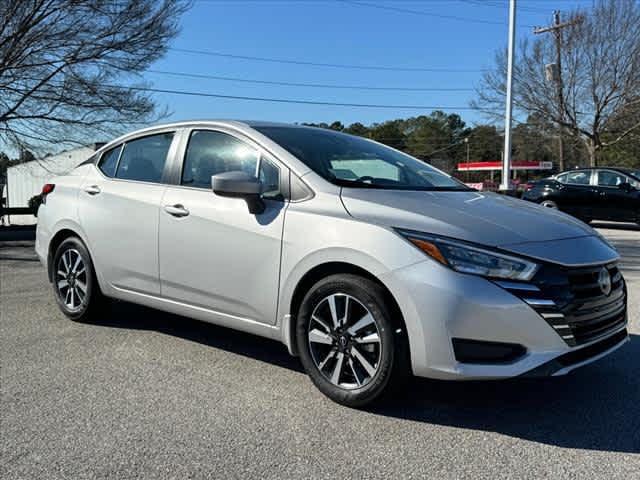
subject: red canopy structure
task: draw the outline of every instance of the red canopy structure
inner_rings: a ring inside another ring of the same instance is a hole
[[[458,163],[457,170],[460,171],[499,171],[502,167],[502,161],[485,161],[483,162],[468,162]],[[539,161],[513,161],[511,166],[512,170],[551,170],[553,167],[553,162]]]

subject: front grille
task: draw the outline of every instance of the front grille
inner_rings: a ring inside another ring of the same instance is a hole
[[[626,325],[626,301],[627,295],[625,282],[616,262],[604,265],[575,268],[568,268],[552,265],[543,265],[529,284],[523,284],[515,282],[496,282],[506,289],[520,297],[539,313],[556,331],[568,345],[575,346],[591,342],[604,337]],[[599,282],[599,277],[603,268],[608,272],[611,282],[610,292],[603,292]]]

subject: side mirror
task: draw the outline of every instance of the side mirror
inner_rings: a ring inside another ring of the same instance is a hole
[[[265,204],[261,198],[262,188],[261,182],[256,178],[242,171],[229,171],[212,176],[212,188],[214,193],[220,196],[242,198],[246,201],[250,214],[260,214],[264,212],[265,208]]]
[[[634,190],[634,188],[630,183],[626,182],[625,182],[618,185],[618,188],[628,193]]]

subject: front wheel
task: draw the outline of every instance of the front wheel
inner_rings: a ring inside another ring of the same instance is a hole
[[[373,281],[355,275],[330,275],[312,287],[303,300],[297,319],[297,344],[303,366],[313,382],[323,393],[336,402],[353,407],[361,407],[376,400],[408,372],[405,335],[401,326],[393,323],[383,289]]]
[[[554,209],[558,209],[558,206],[554,201],[550,200],[545,200],[541,202],[540,205],[544,207]]]
[[[73,320],[83,322],[91,320],[96,314],[103,297],[98,286],[92,261],[88,251],[80,239],[73,236],[63,241],[56,250],[53,259],[53,284],[55,296],[59,307],[65,315]]]

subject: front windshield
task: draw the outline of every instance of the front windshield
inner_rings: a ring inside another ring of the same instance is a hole
[[[412,190],[471,190],[462,183],[442,173],[425,163],[412,157],[379,144],[354,136],[332,131],[312,128],[269,126],[254,128],[281,146],[299,159],[315,172],[334,184],[349,187]]]

